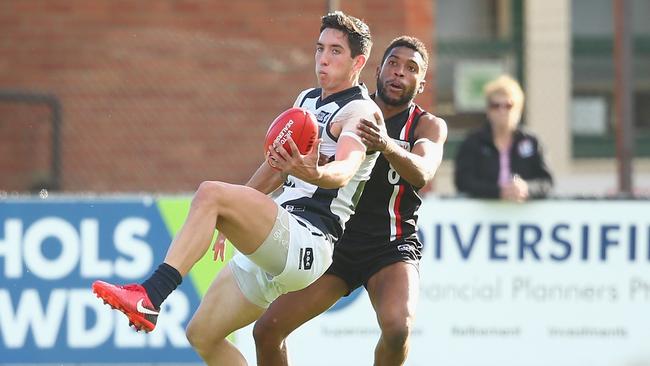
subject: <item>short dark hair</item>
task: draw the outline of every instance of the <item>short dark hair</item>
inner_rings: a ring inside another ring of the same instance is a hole
[[[417,38],[409,36],[400,36],[391,41],[391,42],[385,51],[381,61],[381,65],[383,65],[388,56],[393,49],[399,47],[406,47],[411,49],[417,52],[422,56],[424,63],[424,71],[425,73],[428,67],[429,59],[428,53],[426,47],[422,41]]]
[[[369,57],[372,45],[372,39],[369,27],[361,20],[355,17],[345,14],[339,10],[326,15],[321,18],[321,23],[320,32],[327,28],[337,29],[347,34],[348,41],[351,51],[351,55],[353,58],[362,54]]]

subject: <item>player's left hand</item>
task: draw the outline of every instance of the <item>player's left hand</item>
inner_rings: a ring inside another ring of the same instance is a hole
[[[363,119],[362,118],[357,126],[357,133],[369,151],[377,151],[384,152],[387,148],[390,138],[388,135],[382,116],[377,113],[375,113],[376,122]]]
[[[287,141],[292,151],[288,152],[279,145],[275,144],[270,146],[267,159],[272,166],[286,174],[289,174],[307,182],[313,182],[319,178],[321,174],[319,168],[319,162],[320,152],[319,148],[322,140],[317,140],[310,152],[305,155],[301,155],[295,142],[290,137]]]

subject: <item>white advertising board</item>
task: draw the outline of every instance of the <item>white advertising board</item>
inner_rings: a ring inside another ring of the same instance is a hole
[[[421,266],[421,291],[416,324],[412,337],[408,366],[452,365],[545,366],[631,366],[650,365],[650,201],[544,201],[521,204],[468,200],[442,200],[430,198],[423,203],[419,223],[424,239],[424,251]],[[372,364],[374,346],[379,334],[374,313],[365,293],[361,292],[295,331],[289,339],[289,351],[296,366],[355,366]],[[250,326],[237,334],[237,342],[251,364],[256,361]]]

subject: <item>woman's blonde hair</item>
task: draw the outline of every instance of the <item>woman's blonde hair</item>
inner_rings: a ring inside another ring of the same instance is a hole
[[[508,75],[502,75],[486,84],[484,88],[484,92],[487,102],[496,94],[504,94],[511,98],[515,106],[520,108],[523,107],[524,101],[524,93],[519,83],[515,79]]]

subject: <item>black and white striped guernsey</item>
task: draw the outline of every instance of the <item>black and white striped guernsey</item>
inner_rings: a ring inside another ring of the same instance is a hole
[[[295,215],[303,218],[321,230],[334,242],[340,238],[347,221],[354,211],[366,181],[370,178],[371,172],[379,153],[372,153],[367,155],[358,171],[346,186],[336,189],[324,189],[291,176],[287,178],[283,191],[275,200],[288,211]],[[319,136],[322,140],[320,147],[320,153],[330,158],[335,155],[338,136],[333,136],[329,129],[333,122],[351,119],[363,119],[374,120],[374,113],[381,112],[369,95],[365,86],[358,85],[321,99],[321,88],[308,89],[300,93],[293,106],[302,107],[312,112],[317,118],[319,129]]]

